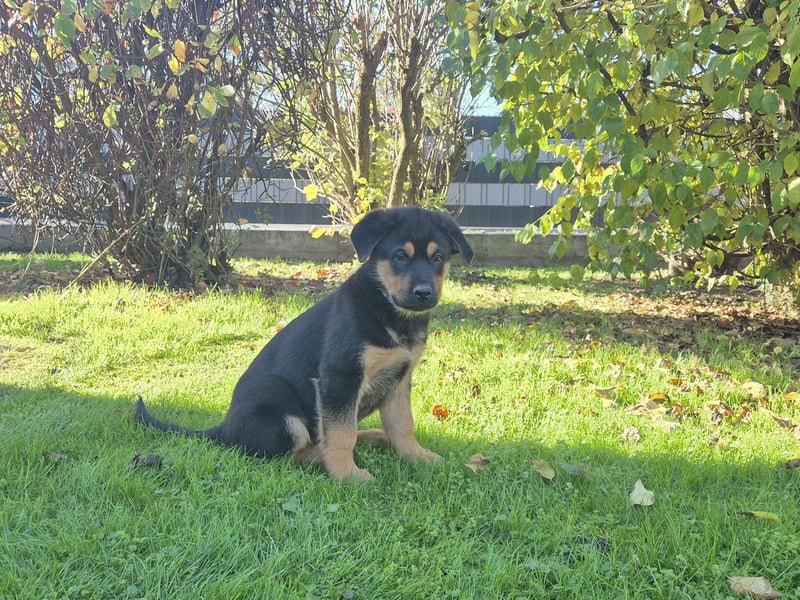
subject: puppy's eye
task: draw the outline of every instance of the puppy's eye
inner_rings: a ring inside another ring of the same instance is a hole
[[[430,259],[433,264],[437,264],[443,262],[444,258],[442,254],[437,252]]]
[[[406,263],[409,259],[408,254],[403,250],[397,250],[393,256],[393,260],[398,263]]]

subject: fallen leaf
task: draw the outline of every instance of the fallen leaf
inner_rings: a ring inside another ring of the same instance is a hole
[[[481,471],[487,468],[491,461],[483,456],[482,454],[478,453],[471,456],[465,466],[471,470],[476,473]]]
[[[652,401],[648,399],[626,409],[626,412],[633,414],[653,414],[662,413],[666,411],[660,402]]]
[[[582,478],[586,480],[591,480],[591,476],[586,469],[585,465],[575,465],[567,463],[560,463],[560,467],[566,472],[570,475],[574,477],[578,477]]]
[[[450,414],[448,409],[441,405],[435,405],[432,409],[433,416],[440,420],[445,420],[449,418]]]
[[[750,408],[746,406],[742,406],[735,412],[733,420],[734,423],[741,422],[748,422],[751,416],[751,412]]]
[[[741,389],[745,392],[751,396],[756,399],[761,399],[767,397],[767,391],[764,385],[758,382],[754,381],[749,381],[742,384]]]
[[[651,426],[656,427],[665,431],[670,434],[672,433],[681,426],[680,420],[674,416],[663,414],[656,414],[651,416]]]
[[[576,538],[575,542],[580,545],[588,545],[596,547],[599,550],[603,552],[610,552],[612,548],[612,544],[608,539],[603,537],[599,537],[595,539],[591,539],[583,536],[579,536],[581,537]]]
[[[774,590],[769,580],[763,577],[743,577],[735,576],[729,578],[731,590],[735,593],[747,596],[761,600],[773,600],[782,596],[782,593]]]
[[[638,428],[634,426],[630,426],[625,428],[625,429],[620,436],[620,440],[624,442],[629,442],[638,443],[641,441],[641,437]]]
[[[735,514],[749,517],[751,518],[778,521],[780,520],[779,516],[773,513],[761,511],[740,511]]]
[[[68,461],[70,457],[68,453],[63,450],[53,452],[44,452],[43,457],[48,461],[54,463],[59,463]]]
[[[641,480],[637,480],[630,495],[630,501],[633,506],[649,506],[654,505],[656,501],[654,493],[645,488]]]
[[[660,404],[666,401],[668,397],[666,393],[659,391],[651,391],[648,395],[648,400],[652,402]]]
[[[765,408],[760,409],[764,411],[781,427],[786,428],[792,428],[793,426],[791,419],[781,416]]]
[[[680,403],[676,402],[673,406],[667,409],[666,414],[678,416],[679,417],[684,416],[684,408]]]
[[[800,458],[797,458],[786,461],[785,466],[786,469],[795,469],[800,468]]]
[[[150,455],[143,457],[138,453],[134,455],[134,456],[131,462],[133,468],[147,467],[152,468],[157,468],[161,466],[162,462],[162,458],[158,455]]]
[[[787,391],[784,396],[787,401],[795,402],[796,401],[800,400],[800,391]]]
[[[618,391],[618,386],[612,386],[614,387],[602,388],[594,387],[593,390],[596,395],[602,398],[607,399],[613,399]]]
[[[531,458],[531,463],[533,464],[536,471],[539,475],[545,479],[550,480],[554,479],[555,475],[555,471],[551,465],[546,461],[542,459],[535,458]]]
[[[454,381],[462,377],[466,372],[466,367],[461,366],[454,369],[456,370],[451,371],[444,376],[444,381]]]

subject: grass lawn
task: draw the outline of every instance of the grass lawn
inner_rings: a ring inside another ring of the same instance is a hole
[[[376,476],[376,484],[335,483],[314,467],[248,458],[233,450],[137,426],[131,419],[132,402],[141,394],[155,416],[199,429],[220,422],[238,376],[274,332],[341,282],[348,266],[241,262],[239,289],[190,295],[96,280],[92,285],[58,289],[87,259],[77,255],[55,258],[2,254],[0,258],[0,599],[121,598],[296,599],[730,598],[730,576],[764,577],[787,598],[800,598],[800,472],[785,463],[800,456],[800,395],[795,390],[800,347],[795,319],[765,321],[774,309],[761,294],[741,292],[735,297],[685,292],[655,299],[632,287],[598,280],[560,285],[555,271],[453,267],[412,392],[419,440],[446,459],[439,466],[408,464],[384,449],[357,447],[356,461]],[[629,497],[638,479],[655,496],[654,506],[633,506]],[[134,466],[152,454],[158,465]]]

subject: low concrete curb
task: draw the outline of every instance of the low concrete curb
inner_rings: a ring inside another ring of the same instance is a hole
[[[235,256],[253,258],[270,258],[279,257],[289,260],[299,260],[345,262],[354,259],[354,252],[347,238],[337,234],[333,236],[325,235],[314,239],[310,234],[311,226],[304,225],[256,224],[234,225],[227,225]],[[585,263],[587,259],[586,236],[574,236],[572,246],[562,259],[550,258],[549,251],[556,237],[535,238],[530,244],[524,245],[515,241],[516,230],[509,228],[465,228],[465,234],[475,253],[473,265],[512,266],[543,266],[559,264]],[[0,219],[0,251],[7,250],[26,252],[33,249],[33,236],[30,229],[6,219]],[[71,234],[62,239],[55,239],[51,236],[41,236],[35,249],[41,252],[65,252],[85,250],[81,240]]]

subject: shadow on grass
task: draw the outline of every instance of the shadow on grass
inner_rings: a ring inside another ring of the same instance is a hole
[[[733,306],[730,311],[705,309],[702,305],[666,306],[656,315],[652,311],[626,307],[623,298],[615,304],[604,308],[584,308],[573,302],[558,303],[538,300],[529,303],[507,302],[488,307],[457,304],[445,304],[437,308],[432,323],[434,329],[456,330],[465,326],[476,327],[519,327],[521,331],[532,328],[539,332],[574,345],[589,344],[595,342],[624,344],[636,347],[653,347],[663,354],[695,355],[703,360],[734,364],[742,362],[736,355],[745,343],[760,351],[764,359],[772,362],[785,360],[792,366],[800,366],[800,358],[786,354],[777,357],[772,351],[785,345],[791,347],[800,336],[800,322],[793,318],[741,316]]]
[[[139,424],[133,417],[134,398],[88,395],[56,388],[24,388],[0,384],[0,441],[7,468],[25,457],[31,462],[52,462],[54,454],[61,453],[66,457],[94,460],[108,453],[130,457],[137,454],[195,445],[198,452],[232,451],[238,455],[238,450],[191,436],[162,432]],[[606,491],[615,473],[626,473],[626,479],[646,479],[666,472],[673,484],[680,479],[689,483],[708,484],[709,468],[715,472],[713,479],[726,480],[732,485],[769,481],[773,483],[798,482],[791,472],[755,456],[746,464],[726,462],[724,449],[717,453],[719,457],[705,461],[692,461],[663,452],[643,450],[632,453],[614,440],[570,443],[562,440],[549,446],[537,438],[536,431],[530,431],[530,439],[489,441],[478,436],[465,437],[449,432],[447,422],[420,431],[422,443],[446,456],[445,468],[461,468],[471,454],[481,452],[494,459],[486,468],[480,467],[473,473],[468,467],[463,473],[480,478],[535,476],[529,458],[536,456],[550,460],[558,472],[558,478],[583,487],[598,487],[598,491]],[[159,418],[192,428],[202,429],[218,424],[224,416],[223,412],[199,409],[175,403],[161,403],[151,397],[148,401],[148,409]],[[389,450],[362,443],[357,446],[356,453],[378,468],[400,473],[407,470],[406,463]],[[413,471],[435,478],[442,466],[418,465]],[[570,473],[564,465],[585,466],[585,472]],[[380,426],[376,416],[372,416],[361,427]],[[256,464],[269,464],[272,460],[247,457]],[[299,471],[318,471],[314,467],[298,466]]]
[[[43,555],[30,549],[30,529],[36,532],[36,545],[70,561],[68,581],[89,577],[109,547],[116,551],[115,536],[138,537],[146,549],[143,562],[170,550],[180,538],[195,539],[197,528],[235,541],[271,555],[285,553],[292,562],[309,560],[297,549],[324,543],[336,549],[315,557],[313,575],[277,569],[276,580],[322,578],[321,571],[335,570],[345,551],[363,555],[370,565],[390,560],[382,549],[403,548],[407,556],[390,555],[434,586],[451,573],[462,580],[503,576],[524,586],[530,577],[553,588],[553,597],[578,597],[582,579],[605,589],[646,589],[660,597],[704,597],[729,573],[768,575],[779,588],[788,590],[800,584],[791,543],[797,536],[798,507],[794,501],[799,487],[797,474],[758,456],[744,461],[727,460],[725,448],[710,456],[687,457],[643,447],[634,451],[612,440],[542,442],[534,430],[526,440],[495,440],[455,435],[448,422],[420,428],[421,442],[445,456],[442,465],[409,465],[389,451],[359,445],[355,459],[378,478],[375,485],[337,484],[312,467],[293,465],[289,459],[250,459],[206,441],[152,430],[134,424],[131,416],[132,398],[77,393],[56,388],[22,388],[0,384],[0,512],[4,541],[29,558],[13,566],[21,580],[52,568]],[[218,550],[207,556],[199,540],[182,548],[186,562],[204,567],[182,571],[178,585],[185,590],[197,586],[226,559]],[[193,426],[217,423],[222,414],[150,404],[157,416]],[[655,507],[632,507],[628,496],[637,478],[656,494]],[[530,459],[534,456],[549,461],[556,473],[551,482],[541,477]],[[749,519],[736,513],[754,510],[774,511],[781,521]],[[136,454],[161,456],[157,467],[134,467]],[[476,451],[490,460],[475,472],[464,465]],[[658,594],[659,590],[678,590],[686,585],[704,588],[704,594]],[[262,564],[238,565],[259,574]],[[446,554],[444,570],[430,570]],[[130,562],[139,564],[138,551],[131,551]],[[240,597],[258,597],[255,587]],[[376,591],[390,598],[387,587]],[[84,575],[78,564],[89,564]],[[20,521],[24,526],[3,527]]]

